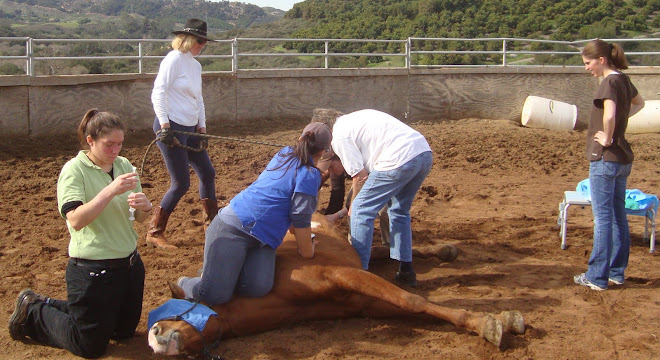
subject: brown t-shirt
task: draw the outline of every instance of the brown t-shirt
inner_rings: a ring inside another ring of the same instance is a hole
[[[632,99],[639,93],[630,80],[628,76],[620,72],[614,72],[603,79],[597,91],[593,101],[593,107],[591,112],[589,126],[587,132],[587,159],[591,161],[596,161],[602,158],[606,161],[616,162],[627,164],[633,161],[633,152],[629,144],[624,137],[628,122]],[[596,132],[603,131],[603,125],[604,103],[604,99],[610,99],[616,104],[615,125],[612,145],[604,147],[594,140]]]

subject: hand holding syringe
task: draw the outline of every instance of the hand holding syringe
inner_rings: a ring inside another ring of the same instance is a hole
[[[129,209],[129,220],[134,221],[135,219],[135,213],[136,209],[134,207],[130,206]],[[132,171],[135,173],[137,173],[137,169],[134,165],[132,168]],[[137,179],[137,174],[136,177]]]
[[[145,220],[148,213],[152,210],[153,206],[147,197],[143,192],[136,190],[139,182],[138,175],[135,167],[133,167],[133,172],[123,174],[117,177],[116,181],[122,184],[121,189],[121,193],[125,193],[128,192],[129,220],[141,222]]]

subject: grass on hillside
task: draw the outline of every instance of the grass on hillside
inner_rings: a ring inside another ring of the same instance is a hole
[[[76,21],[66,21],[62,22],[39,22],[38,25],[43,25],[58,26],[67,29],[76,29],[79,25],[80,24]],[[18,29],[28,27],[28,26],[32,27],[36,24],[31,23],[27,23],[17,24],[13,23],[10,27]]]
[[[405,56],[383,56],[384,61],[377,63],[371,63],[367,65],[370,68],[390,68],[388,67],[397,68],[401,68],[405,67]]]

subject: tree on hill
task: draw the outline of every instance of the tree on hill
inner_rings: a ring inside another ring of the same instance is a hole
[[[628,2],[621,0],[416,0],[407,1],[387,0],[307,0],[296,4],[284,17],[292,19],[298,18],[310,21],[314,25],[291,35],[296,37],[347,38],[353,35],[370,35],[374,38],[402,39],[409,36],[440,37],[452,34],[462,37],[531,37],[548,36],[553,39],[574,40],[585,26],[600,26],[605,18],[610,30],[613,22],[618,35],[621,30],[647,31],[647,20],[651,20],[654,11],[660,10],[660,0],[635,0]]]
[[[315,38],[341,38],[404,39],[408,37],[446,37],[469,38],[498,37],[541,38],[569,41],[594,37],[609,38],[621,36],[624,31],[646,32],[658,27],[660,20],[655,14],[660,8],[660,0],[436,0],[307,0],[296,4],[284,17],[288,19],[300,19],[309,22],[310,26],[295,31],[290,37]],[[450,55],[427,56],[422,62],[436,60],[465,63],[489,61],[485,55],[465,55],[461,57]],[[319,51],[318,44],[307,43],[303,44],[298,43],[295,50],[305,52]],[[463,50],[479,50],[490,46],[474,42],[461,45]],[[436,46],[435,50],[450,50],[457,44],[449,42]],[[383,49],[389,45],[381,44],[378,48]],[[353,44],[354,48],[367,45]],[[562,63],[566,60],[553,60]]]

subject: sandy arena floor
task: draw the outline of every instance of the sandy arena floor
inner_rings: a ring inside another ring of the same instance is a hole
[[[468,119],[459,121],[412,124],[428,138],[434,152],[434,167],[412,207],[414,244],[418,248],[438,243],[452,243],[460,249],[457,261],[443,264],[435,259],[418,259],[415,263],[420,287],[411,291],[444,306],[480,312],[495,312],[517,309],[524,313],[527,327],[525,336],[506,336],[500,351],[481,338],[448,324],[418,319],[375,320],[362,318],[336,321],[310,322],[247,337],[223,341],[215,352],[229,360],[260,359],[647,359],[659,357],[660,267],[658,257],[648,253],[648,242],[643,241],[643,217],[630,217],[632,244],[630,262],[625,285],[600,293],[573,284],[572,276],[584,271],[591,250],[592,224],[591,209],[570,208],[567,250],[561,250],[556,222],[561,195],[589,175],[584,153],[584,132],[558,132],[524,128],[510,121]],[[16,294],[26,286],[55,298],[66,297],[64,275],[69,237],[63,219],[57,214],[56,183],[61,166],[77,152],[77,144],[70,137],[37,140],[7,139],[0,147],[0,323],[6,324],[13,309]],[[143,317],[136,337],[126,342],[112,343],[104,359],[162,359],[152,354],[146,339],[147,312],[166,301],[169,294],[165,281],[197,272],[203,258],[203,230],[195,176],[192,186],[173,214],[167,231],[179,248],[175,253],[148,248],[145,242],[146,224],[138,224],[139,248],[147,269]],[[261,145],[212,140],[210,151],[217,173],[217,193],[224,203],[254,180],[278,148]],[[659,194],[660,134],[629,135],[636,157],[628,187]],[[291,144],[305,124],[274,121],[267,124],[224,125],[209,129],[212,134]],[[6,330],[0,331],[0,359],[78,359],[64,350],[12,341]],[[142,178],[145,191],[155,204],[163,196],[169,180],[157,148],[150,151]],[[145,131],[127,133],[123,155],[139,166],[152,135]],[[392,280],[395,262],[383,261],[372,266],[372,272]],[[327,205],[329,188],[322,187],[320,209]]]

